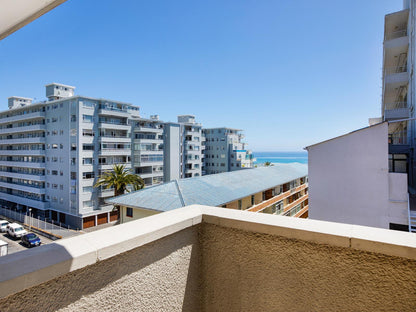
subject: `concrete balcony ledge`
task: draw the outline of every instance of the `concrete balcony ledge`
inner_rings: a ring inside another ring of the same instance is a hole
[[[55,310],[66,307],[69,311],[92,307],[97,311],[105,305],[109,309],[115,302],[126,310],[155,311],[238,311],[275,311],[278,305],[286,304],[286,310],[301,311],[302,306],[321,310],[325,307],[336,307],[335,311],[364,310],[394,307],[401,311],[410,310],[415,306],[414,287],[416,280],[416,234],[352,225],[261,214],[229,209],[193,205],[67,239],[0,258],[0,305],[4,311],[39,309]],[[262,300],[261,292],[268,290],[268,300]],[[394,283],[400,290],[385,292]],[[292,289],[299,291],[294,301]],[[357,296],[351,304],[351,295]],[[395,300],[388,298],[393,292]],[[52,296],[58,292],[63,296]],[[127,293],[119,289],[128,289]]]

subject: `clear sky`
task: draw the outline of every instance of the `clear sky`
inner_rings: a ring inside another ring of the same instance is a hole
[[[7,110],[7,97],[16,95],[45,100],[44,84],[58,82],[76,86],[76,94],[125,101],[140,106],[143,118],[158,113],[163,121],[176,121],[177,114],[193,114],[206,127],[225,126],[244,129],[249,147],[255,151],[297,151],[306,146],[368,125],[368,117],[380,116],[382,51],[384,15],[402,9],[402,0],[350,0],[346,1],[302,0],[212,0],[208,1],[176,0],[139,1],[135,0],[69,0],[63,4],[0,42],[0,110]]]

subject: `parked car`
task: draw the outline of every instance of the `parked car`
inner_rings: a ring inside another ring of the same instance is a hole
[[[16,238],[20,238],[24,235],[28,233],[27,232],[20,224],[15,223],[11,223],[7,225],[6,230],[9,235],[10,236]]]
[[[39,237],[35,234],[33,233],[30,233],[23,235],[21,241],[22,239],[22,244],[26,245],[28,247],[32,247],[39,246],[41,245],[41,241]]]
[[[0,220],[0,231],[2,232],[6,232],[7,226],[10,223],[6,220]]]

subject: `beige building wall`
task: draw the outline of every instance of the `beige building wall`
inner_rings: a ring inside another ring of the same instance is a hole
[[[374,253],[340,246],[351,240],[337,230],[347,225],[324,224],[273,216],[269,220],[278,223],[284,220],[283,228],[273,227],[269,225],[238,220],[233,221],[233,211],[227,211],[226,227],[206,222],[177,232],[142,246],[95,263],[0,300],[1,311],[171,311],[359,311],[413,311],[416,304],[416,263],[413,259],[401,258],[376,252],[384,246],[371,241],[367,245]],[[361,234],[365,242],[376,233],[371,228],[369,237],[363,228]],[[304,231],[290,229],[291,224],[303,225]],[[290,238],[260,231],[286,233]],[[317,233],[314,227],[323,228],[326,234]],[[321,239],[332,244],[322,244],[312,241]],[[217,216],[212,221],[222,223]],[[410,248],[406,246],[408,254],[412,255]],[[168,214],[174,218],[178,218],[177,214]],[[135,229],[141,229],[142,221]],[[301,241],[293,236],[304,237]],[[258,218],[258,223],[262,215],[254,215]],[[104,232],[115,231],[115,227]],[[390,250],[398,250],[390,245]],[[178,223],[171,227],[180,227]]]
[[[128,217],[127,214],[127,207],[122,206],[120,210],[120,215],[121,223],[123,223],[139,219],[143,218],[160,213],[159,211],[155,211],[147,209],[133,208],[132,209],[133,214],[132,217]]]

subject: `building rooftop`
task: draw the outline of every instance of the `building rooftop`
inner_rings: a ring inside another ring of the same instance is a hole
[[[175,180],[110,199],[106,202],[124,206],[142,208],[160,211],[168,211],[189,205],[197,204],[213,206],[218,206],[274,187],[291,181],[298,178],[306,176],[308,173],[307,165],[295,163],[293,164],[276,164],[275,166],[241,170],[185,179]]]

